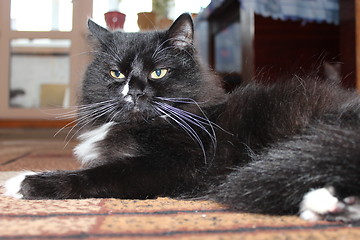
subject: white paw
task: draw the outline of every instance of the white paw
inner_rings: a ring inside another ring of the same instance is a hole
[[[30,171],[25,171],[16,176],[11,178],[5,182],[4,186],[6,191],[5,191],[4,195],[9,196],[20,199],[20,198],[24,197],[19,192],[21,188],[21,184],[25,177],[29,175],[34,175],[37,173]]]
[[[323,219],[323,215],[329,213],[335,213],[343,211],[345,207],[345,204],[337,199],[332,193],[332,188],[321,188],[317,189],[311,191],[304,195],[303,199],[300,205],[300,217],[305,220],[310,221],[317,221]]]
[[[322,220],[323,219],[321,215],[314,212],[310,210],[305,210],[300,213],[300,218],[302,218],[304,220],[313,222]]]

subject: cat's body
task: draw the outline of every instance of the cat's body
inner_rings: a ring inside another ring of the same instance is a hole
[[[82,128],[80,144],[73,150],[85,168],[74,171],[63,171],[28,174],[8,181],[8,194],[29,199],[49,198],[54,199],[99,197],[138,198],[142,199],[162,196],[210,199],[224,203],[237,210],[262,213],[281,214],[295,214],[300,211],[303,218],[313,220],[324,218],[348,221],[357,221],[360,217],[357,196],[360,196],[360,98],[356,93],[344,90],[333,81],[322,81],[313,77],[291,79],[270,85],[253,82],[239,87],[230,94],[225,94],[218,78],[200,65],[192,44],[192,21],[188,15],[182,15],[168,31],[144,33],[109,32],[90,21],[89,28],[97,43],[97,50],[85,76],[79,112],[79,123]]]

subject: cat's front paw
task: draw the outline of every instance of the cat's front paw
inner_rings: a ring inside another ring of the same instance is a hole
[[[313,190],[309,192],[304,196],[302,201],[300,205],[300,217],[305,220],[310,221],[315,221],[324,220],[333,221],[354,222],[360,220],[360,199],[357,197],[350,197],[340,200],[335,196],[335,190],[331,187],[327,187]]]
[[[37,173],[28,171],[22,173],[17,176],[10,179],[5,183],[5,195],[11,196],[15,198],[32,199],[60,199],[69,197],[68,193],[72,186],[66,186],[60,178],[61,174],[57,174],[57,172],[43,172]]]
[[[9,196],[20,199],[24,197],[22,193],[21,192],[21,187],[23,182],[27,175],[28,176],[34,175],[37,173],[30,171],[25,171],[27,172],[23,172],[16,176],[11,178],[5,182],[4,187],[5,187],[5,191],[4,195]]]

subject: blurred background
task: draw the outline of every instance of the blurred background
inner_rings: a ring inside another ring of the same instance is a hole
[[[0,0],[0,128],[19,127],[58,127],[72,121],[72,119],[59,119],[59,115],[73,110],[84,70],[90,58],[86,37],[87,33],[86,24],[88,18],[109,29],[130,32],[145,31],[167,28],[183,11],[192,14],[195,24],[195,41],[203,62],[216,71],[223,77],[224,88],[229,92],[240,83],[257,79],[270,82],[287,75],[302,74],[315,71],[323,77],[340,79],[347,88],[359,88],[357,77],[357,40],[359,11],[355,0],[230,0],[30,0]]]

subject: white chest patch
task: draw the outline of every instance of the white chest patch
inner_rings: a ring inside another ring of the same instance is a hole
[[[92,130],[84,133],[79,136],[79,138],[81,142],[79,145],[74,148],[74,153],[83,165],[87,165],[92,161],[97,160],[100,156],[99,150],[97,146],[98,142],[105,139],[105,138],[111,127],[116,123],[110,122],[103,125],[102,126]]]

